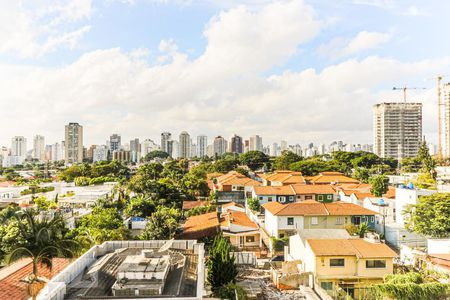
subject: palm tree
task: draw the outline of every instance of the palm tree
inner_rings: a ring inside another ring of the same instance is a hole
[[[22,242],[6,256],[6,261],[10,263],[19,259],[28,257],[32,259],[32,273],[28,279],[30,296],[34,299],[46,280],[39,277],[38,265],[42,264],[50,268],[52,267],[52,258],[57,257],[73,257],[75,251],[79,248],[77,242],[64,239],[65,224],[62,216],[57,215],[50,220],[46,217],[42,217],[34,210],[17,211],[16,217],[18,221],[19,232]]]

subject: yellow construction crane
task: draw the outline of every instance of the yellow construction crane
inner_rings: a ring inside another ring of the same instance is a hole
[[[402,90],[403,92],[403,98],[405,104],[406,102],[406,91],[409,90],[425,90],[426,88],[410,87],[405,86],[400,88],[398,87],[393,87],[393,90]]]
[[[439,75],[438,76],[429,79],[436,79],[437,81],[437,86],[438,106],[438,158],[440,161],[443,157],[442,150],[442,118],[441,107],[444,103],[441,103],[441,80],[448,75]]]

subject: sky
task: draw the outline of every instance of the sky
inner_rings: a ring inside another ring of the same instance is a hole
[[[353,143],[372,143],[372,107],[375,103],[402,101],[402,92],[391,88],[407,86],[420,89],[407,91],[407,102],[423,102],[423,128],[427,141],[437,141],[437,107],[436,76],[450,74],[450,41],[448,37],[450,1],[336,0],[293,0],[279,1],[257,0],[36,0],[20,1],[0,0],[0,145],[10,146],[12,136],[26,136],[30,148],[34,134],[45,135],[47,145],[64,139],[64,124],[75,121],[84,126],[84,145],[103,144],[112,133],[120,133],[125,142],[135,137],[152,139],[159,143],[161,131],[170,131],[176,138],[181,131],[188,131],[192,137],[206,133],[211,139],[218,134],[228,138],[235,133],[245,138],[257,134],[263,137],[264,144],[286,140],[289,144],[328,143],[337,140]]]

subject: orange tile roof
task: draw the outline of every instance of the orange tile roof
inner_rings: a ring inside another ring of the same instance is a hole
[[[250,219],[245,212],[233,211],[228,211],[224,216],[223,220],[221,221],[221,225],[229,227],[228,226],[231,224],[257,229],[258,227],[256,223],[255,223],[251,220]]]
[[[373,211],[360,206],[355,204],[343,202],[334,202],[332,203],[323,203],[330,215],[342,216],[351,215],[376,215],[377,213]]]
[[[283,204],[276,202],[269,202],[262,205],[263,207],[274,215],[281,216],[313,216],[328,215],[341,216],[364,215],[374,215],[377,213],[354,204],[342,202],[324,203],[319,202],[312,200]]]
[[[235,206],[239,207],[244,208],[242,205],[237,203],[233,201],[230,202],[222,205],[223,208],[232,207],[230,206]]]
[[[345,195],[349,196],[354,193],[357,198],[357,199],[362,200],[367,197],[371,198],[376,197],[370,192],[371,186],[372,185],[368,184],[360,183],[362,184],[341,184],[337,186],[337,189],[343,192]],[[389,199],[394,199],[395,197],[395,188],[389,185],[387,193],[382,196]]]
[[[316,256],[355,256],[359,258],[393,258],[398,256],[392,249],[385,244],[381,243],[372,243],[362,239],[308,239],[307,241]]]
[[[253,186],[260,185],[261,183],[245,176],[245,175],[239,173],[235,171],[232,171],[228,173],[216,178],[217,179],[217,183],[221,185],[234,185]]]
[[[32,266],[31,259],[25,259],[16,262],[0,270],[0,299],[17,300],[29,299],[27,291],[28,284],[21,281],[32,273]],[[51,270],[44,265],[38,265],[38,275],[50,279],[60,272],[70,263],[70,259],[60,258],[55,258],[52,260],[53,266]]]
[[[292,187],[290,185],[287,185],[283,186],[254,186],[254,190],[257,195],[294,195],[296,194]]]
[[[264,176],[264,179],[271,182],[280,182],[284,184],[289,184],[306,183],[305,179],[302,175],[301,172],[295,172],[287,170],[278,170],[271,174]]]
[[[188,210],[196,207],[205,206],[206,206],[211,203],[208,201],[183,201],[183,204],[182,209],[184,210]]]
[[[183,225],[183,232],[182,236],[186,238],[190,238],[194,239],[208,236],[213,235],[218,232],[219,228],[219,221],[217,216],[217,212],[211,212],[195,216],[189,217]]]
[[[212,172],[214,173],[208,173],[207,176],[207,180],[211,180],[211,179],[219,177],[224,175],[224,173],[216,172]]]
[[[292,185],[292,186],[294,190],[297,195],[306,194],[335,194],[336,192],[331,185]]]
[[[327,184],[334,183],[359,183],[359,181],[350,177],[346,176],[339,172],[322,172],[317,175],[312,177],[308,179],[311,183],[316,184],[320,184],[329,183]]]

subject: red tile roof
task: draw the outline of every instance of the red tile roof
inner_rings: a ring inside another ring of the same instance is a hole
[[[392,249],[385,244],[381,243],[372,243],[363,239],[308,239],[307,241],[316,256],[355,256],[359,258],[393,258],[398,256]]]
[[[312,183],[313,184],[327,184],[334,183],[332,184],[345,183],[355,183],[355,184],[359,183],[359,181],[355,179],[349,177],[339,172],[322,172],[317,175],[309,178],[308,181]]]
[[[27,291],[28,284],[21,281],[32,273],[32,266],[31,259],[23,259],[12,264],[0,270],[0,299],[11,300],[21,300],[29,298]],[[50,279],[60,272],[70,263],[70,259],[60,258],[53,258],[53,266],[51,270],[43,265],[38,265],[38,273],[40,277],[45,277]]]

